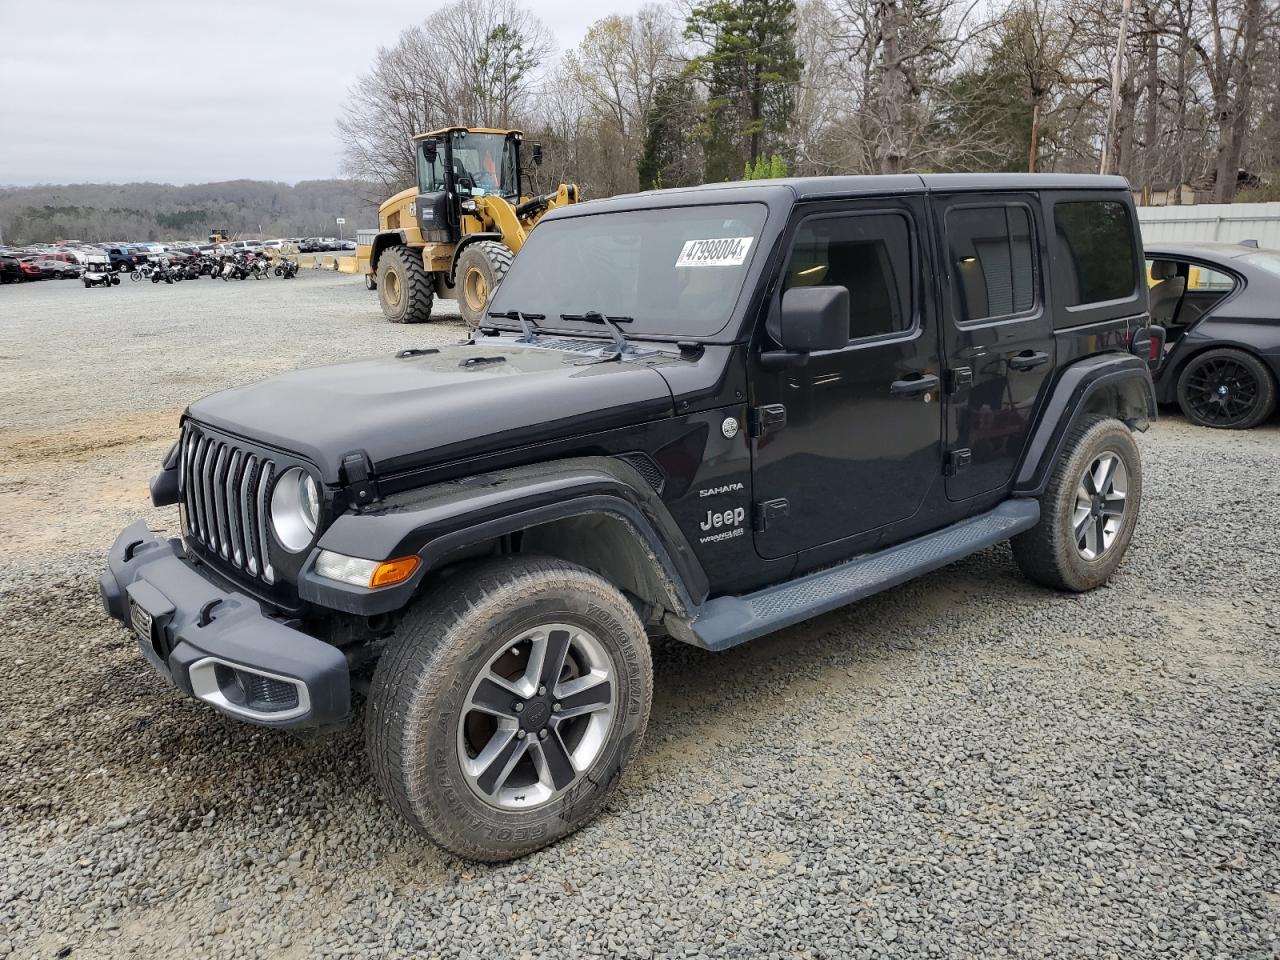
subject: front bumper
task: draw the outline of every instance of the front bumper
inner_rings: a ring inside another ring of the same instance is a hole
[[[105,612],[134,631],[142,654],[151,666],[179,689],[238,719],[276,727],[314,727],[343,723],[350,714],[350,681],[347,660],[339,649],[273,618],[255,598],[221,586],[188,560],[179,540],[155,537],[140,520],[121,533],[110,550],[107,568],[99,580]]]

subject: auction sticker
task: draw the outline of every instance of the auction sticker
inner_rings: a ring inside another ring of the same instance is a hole
[[[707,266],[738,266],[744,263],[754,238],[750,237],[704,239],[686,241],[676,261],[676,267]]]

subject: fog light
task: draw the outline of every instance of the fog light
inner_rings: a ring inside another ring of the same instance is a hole
[[[377,561],[353,557],[322,549],[316,560],[315,571],[322,577],[360,587],[375,588],[391,586],[407,580],[416,570],[421,562],[418,556],[412,556],[383,561]]]

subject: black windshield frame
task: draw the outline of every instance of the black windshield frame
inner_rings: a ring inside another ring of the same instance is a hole
[[[729,330],[735,338],[776,243],[775,215],[768,204],[752,199],[611,210],[544,218],[532,232],[489,306],[495,314],[516,310],[547,315],[539,329],[592,336],[606,336],[599,324],[562,319],[561,314],[603,313],[636,316],[625,328],[627,339],[717,341]],[[592,277],[603,287],[611,276],[593,268],[590,255],[604,256],[597,247],[630,223],[635,229],[637,262],[643,245],[648,256],[634,267],[634,277],[618,276],[618,289],[611,295],[596,296],[582,288]],[[739,265],[689,267],[677,265],[674,245],[718,238],[711,221],[720,221],[720,238],[752,237]],[[695,275],[708,289],[695,291],[695,297],[686,299],[691,281],[677,285],[680,270],[714,271]],[[640,291],[673,289],[678,301],[666,307]],[[514,329],[513,324],[485,324],[500,329]],[[568,256],[553,256],[558,246]],[[646,283],[656,275],[662,283]]]

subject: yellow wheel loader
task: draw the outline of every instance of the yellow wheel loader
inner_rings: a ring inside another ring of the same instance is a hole
[[[527,171],[522,167],[523,135],[519,130],[450,127],[414,137],[418,184],[387,199],[379,208],[379,231],[370,244],[365,274],[366,286],[378,291],[383,313],[394,323],[421,323],[430,319],[435,296],[457,300],[464,319],[474,328],[482,320],[490,294],[502,279],[530,229],[547,210],[579,200],[576,185],[561,184],[554,193],[530,196],[520,194]],[[530,158],[534,167],[542,162],[541,145],[530,144]]]

